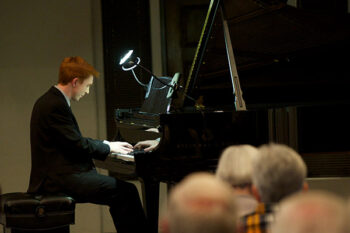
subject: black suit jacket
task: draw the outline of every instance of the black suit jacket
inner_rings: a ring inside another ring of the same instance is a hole
[[[46,93],[37,100],[33,108],[30,125],[30,133],[31,149],[32,165],[28,192],[38,192],[41,186],[47,177],[53,176],[57,176],[61,174],[69,174],[82,172],[90,170],[94,168],[92,158],[104,160],[110,152],[110,148],[100,140],[96,140],[82,136],[75,118],[63,94],[56,87],[51,87]]]

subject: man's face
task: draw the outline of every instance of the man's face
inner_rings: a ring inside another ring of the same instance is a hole
[[[89,89],[90,87],[93,83],[93,76],[91,75],[81,83],[78,79],[74,84],[73,82],[73,90],[72,99],[76,101],[80,101],[78,100],[83,97],[85,94],[89,94]]]

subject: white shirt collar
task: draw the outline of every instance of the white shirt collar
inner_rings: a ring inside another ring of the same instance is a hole
[[[62,93],[66,100],[69,107],[71,106],[70,101],[70,100],[62,90],[56,85],[54,87],[56,88]]]

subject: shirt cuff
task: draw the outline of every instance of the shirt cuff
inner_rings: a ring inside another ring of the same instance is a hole
[[[103,143],[109,146],[109,151],[111,151],[110,144],[110,142],[106,140],[104,140]]]

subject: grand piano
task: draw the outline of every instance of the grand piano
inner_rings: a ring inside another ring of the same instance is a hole
[[[167,98],[163,91],[156,88],[146,100],[142,109],[115,109],[116,140],[124,140],[134,143],[139,141],[160,138],[159,146],[151,152],[146,153],[142,152],[131,155],[112,155],[104,161],[95,161],[97,167],[108,169],[111,175],[125,180],[136,179],[141,181],[145,210],[153,232],[157,232],[158,222],[159,182],[174,184],[190,173],[196,171],[215,171],[219,155],[226,146],[238,144],[251,144],[257,146],[270,142],[284,143],[294,148],[300,153],[307,164],[309,177],[350,176],[350,144],[345,136],[350,131],[349,114],[350,95],[346,93],[350,87],[350,18],[348,14],[335,14],[303,10],[288,5],[282,0],[211,0],[208,4],[208,9],[193,61],[188,73],[180,75],[182,79],[173,96]],[[160,106],[168,105],[162,110],[154,110],[155,102]],[[158,128],[160,132],[146,131],[150,128]],[[149,113],[143,109],[151,109]],[[164,78],[168,83],[171,79]]]

